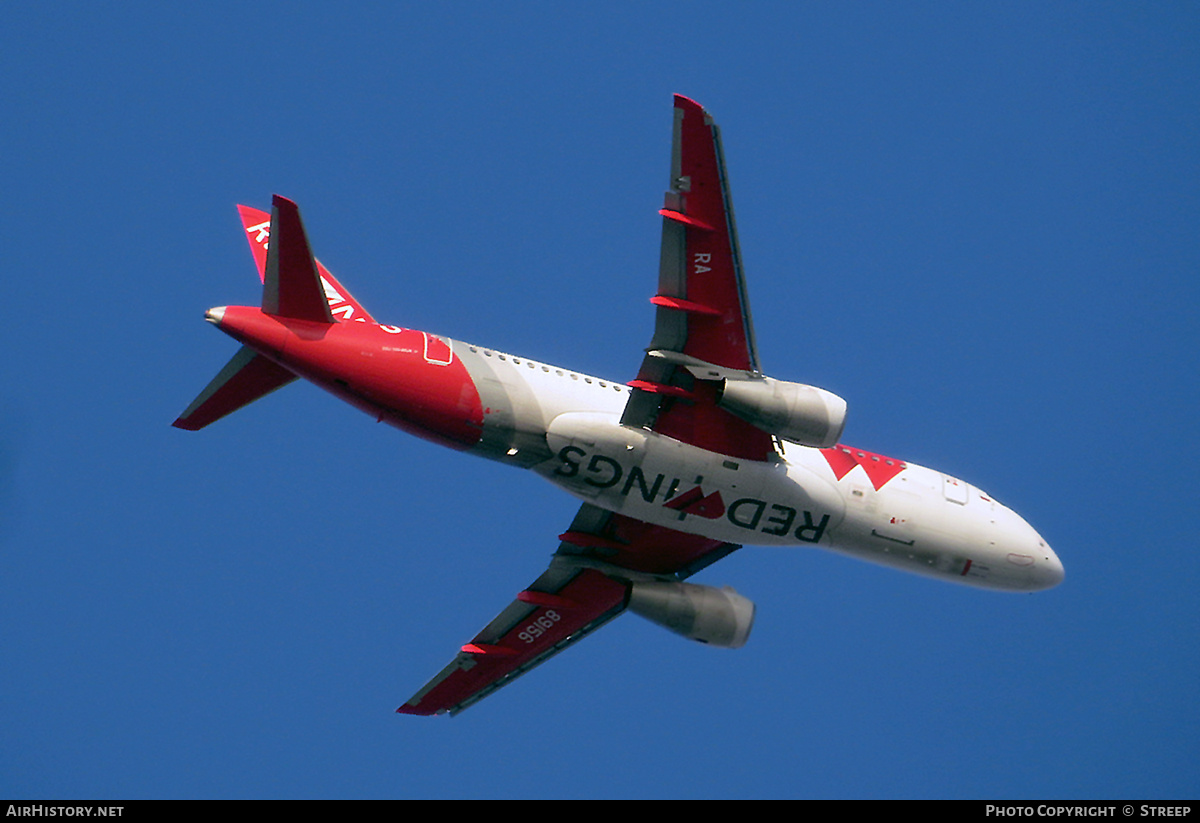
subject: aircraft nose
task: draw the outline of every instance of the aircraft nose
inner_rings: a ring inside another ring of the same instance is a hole
[[[1039,537],[1037,541],[1037,552],[1031,579],[1031,588],[1037,590],[1048,589],[1059,585],[1065,577],[1065,571],[1060,559],[1044,540]]]
[[[993,523],[997,534],[995,546],[1006,561],[1003,565],[1008,574],[1003,576],[1005,580],[1004,586],[1019,591],[1037,591],[1053,588],[1063,581],[1065,574],[1062,562],[1047,542],[1030,524],[1017,514],[1006,508],[996,507]]]

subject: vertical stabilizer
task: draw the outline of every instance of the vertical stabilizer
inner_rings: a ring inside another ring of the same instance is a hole
[[[372,316],[317,258],[316,266],[332,316],[339,322],[350,321],[374,323]],[[238,205],[238,211],[261,282],[265,282],[266,265],[271,227],[271,214],[249,206]]]
[[[262,309],[265,313],[275,316],[330,324],[334,322],[301,219],[297,204],[276,194],[273,199],[269,246],[266,257]]]

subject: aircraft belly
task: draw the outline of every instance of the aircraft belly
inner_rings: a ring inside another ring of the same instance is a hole
[[[1034,554],[1030,548],[1038,537],[1019,516],[966,484],[955,480],[954,494],[946,494],[945,474],[906,462],[903,472],[876,489],[867,476],[848,474],[836,484],[846,503],[846,518],[832,533],[829,548],[873,563],[944,580],[993,589],[1022,590],[1032,587],[1036,578]]]
[[[547,430],[547,443],[555,456],[533,469],[564,490],[596,506],[653,524],[736,544],[809,546],[829,543],[829,534],[843,521],[844,505],[832,486],[804,469],[779,462],[735,460],[644,429],[621,426],[617,415],[566,412],[553,420]]]

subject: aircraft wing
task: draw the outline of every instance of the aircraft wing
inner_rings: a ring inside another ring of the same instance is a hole
[[[652,429],[686,443],[739,458],[765,461],[775,449],[770,435],[716,406],[724,377],[757,377],[760,373],[719,134],[709,114],[693,100],[676,95],[670,185],[663,210],[663,236],[658,290],[651,302],[657,307],[655,332],[624,412],[622,424]],[[684,579],[740,547],[658,526],[584,504],[561,541],[548,570],[459,652],[455,659],[398,711],[422,715],[460,712],[618,616],[627,606],[632,586],[641,579]]]
[[[540,576],[456,655],[455,659],[399,709],[399,713],[422,715],[460,712],[604,625],[625,610],[634,578],[670,576],[680,580],[738,548],[737,546],[659,527],[583,504],[567,532],[560,536],[560,546],[547,571]]]
[[[766,460],[775,448],[769,435],[716,406],[723,378],[761,375],[718,126],[698,103],[676,94],[670,181],[662,214],[663,226],[658,293],[650,300],[657,307],[654,335],[636,380],[621,423],[648,428],[701,448],[745,459]]]

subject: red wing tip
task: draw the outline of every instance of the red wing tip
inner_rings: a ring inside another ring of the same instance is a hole
[[[429,716],[437,712],[424,711],[416,707],[407,704],[396,709],[396,713],[421,716]]]
[[[296,209],[296,202],[277,194],[272,195],[272,202],[273,206],[289,206]]]
[[[694,108],[701,111],[704,111],[704,107],[696,101],[683,95],[676,93],[674,97],[675,106],[682,108]]]

